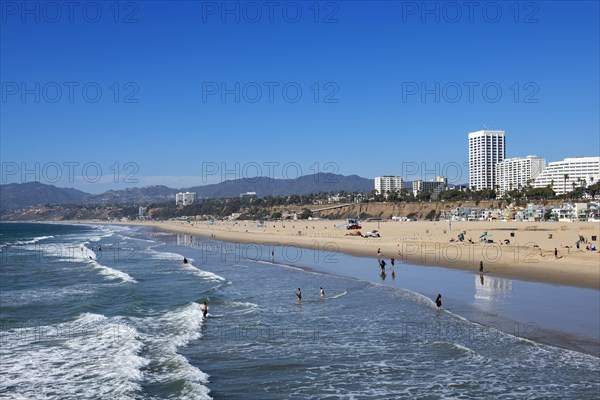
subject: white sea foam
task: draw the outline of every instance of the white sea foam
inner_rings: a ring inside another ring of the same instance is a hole
[[[82,298],[96,293],[97,285],[78,285],[76,286],[72,286],[57,288],[41,288],[31,289],[9,290],[4,290],[0,291],[0,303],[4,306],[20,306],[42,302],[52,302],[61,301],[66,298],[74,298],[72,297]]]
[[[258,308],[259,306],[257,304],[249,302],[245,302],[231,301],[233,302],[228,302],[226,303],[228,306],[237,307]]]
[[[164,383],[185,380],[181,395],[177,398],[188,399],[210,399],[209,390],[205,385],[208,381],[208,375],[190,364],[186,358],[177,352],[178,348],[188,345],[192,341],[201,338],[200,328],[202,323],[202,315],[201,306],[196,303],[191,303],[179,309],[157,316],[138,319],[142,338],[147,347],[150,363],[145,379],[152,383]]]
[[[51,235],[49,236],[44,236],[34,237],[33,239],[25,240],[18,240],[13,243],[15,245],[26,245],[40,243],[38,242],[48,239],[53,238],[55,237]]]
[[[127,236],[121,235],[122,239],[128,240],[141,241],[151,243],[155,243],[155,241],[154,240],[150,240],[141,238]]]
[[[232,302],[227,302],[223,305],[227,308],[234,308],[234,310],[227,313],[230,315],[244,315],[256,313],[259,309],[259,306],[257,304],[249,302],[244,302],[230,301]]]
[[[334,299],[347,295],[347,291],[344,290],[343,292],[331,295],[327,295],[327,293],[325,297],[327,299]]]
[[[125,282],[136,283],[138,282],[128,274],[124,272],[101,264],[96,261],[97,256],[95,252],[85,246],[85,243],[81,245],[81,250],[79,254],[80,259],[90,264],[93,268],[98,269],[100,274],[105,276],[111,279],[120,279]]]
[[[120,279],[125,282],[136,283],[138,282],[128,274],[122,271],[111,268],[93,261],[92,264],[94,267],[99,269],[99,274],[106,276],[110,279],[114,279],[116,278]]]
[[[283,267],[289,269],[310,273],[313,271],[306,271],[301,268],[292,266],[290,265],[267,261],[262,260],[244,259],[243,260],[243,261],[259,263],[260,264]]]
[[[147,250],[150,255],[153,259],[166,260],[183,260],[184,256],[180,254],[176,253],[168,252],[157,251],[151,248]]]
[[[2,345],[0,349],[0,376],[0,394],[9,388],[14,398],[118,398],[127,399],[136,397],[143,376],[141,369],[148,361],[138,355],[142,347],[137,330],[129,324],[118,318],[108,318],[102,315],[85,313],[74,321],[53,325],[19,328],[2,332]]]
[[[39,241],[43,240],[53,238],[55,237],[52,235],[48,236],[42,236],[36,237],[33,239]]]
[[[190,273],[196,276],[204,278],[208,280],[217,281],[221,281],[219,282],[225,281],[225,278],[211,272],[199,269],[190,263],[184,264],[186,263],[182,263],[182,267],[185,271]]]
[[[181,268],[187,272],[196,276],[215,281],[225,281],[225,278],[211,272],[199,269],[191,263],[195,260],[192,258],[187,258],[188,263],[183,263],[184,256],[180,254],[176,253],[168,252],[163,252],[157,251],[153,249],[148,249],[147,251],[153,259],[166,260],[178,260],[181,264]]]

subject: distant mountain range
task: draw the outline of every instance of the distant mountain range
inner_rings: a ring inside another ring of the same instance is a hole
[[[28,182],[20,184],[16,183],[0,185],[0,209],[17,209],[40,204],[59,204],[78,203],[90,196],[88,193],[70,188],[59,188],[52,185],[48,185],[37,182]]]
[[[266,177],[248,178],[230,180],[215,184],[187,188],[175,189],[164,186],[153,186],[120,190],[111,190],[95,195],[70,188],[59,188],[55,186],[34,182],[0,185],[0,209],[18,209],[30,206],[49,204],[144,204],[161,202],[174,201],[175,194],[179,192],[192,192],[197,193],[198,197],[211,198],[236,197],[245,192],[256,192],[259,197],[272,196],[302,195],[321,192],[330,192],[349,191],[368,192],[373,190],[373,180],[355,175],[348,176],[323,173],[298,177],[294,179],[275,179]]]

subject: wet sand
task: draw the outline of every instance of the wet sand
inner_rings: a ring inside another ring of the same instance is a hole
[[[201,221],[125,222],[121,224],[156,227],[163,230],[239,243],[250,243],[295,246],[316,250],[325,250],[333,253],[342,252],[357,256],[391,258],[415,264],[441,266],[478,272],[481,260],[486,274],[524,280],[574,286],[600,290],[600,251],[585,251],[586,243],[580,243],[580,249],[576,249],[576,242],[581,234],[589,243],[599,248],[600,224],[587,222],[574,222],[570,223],[554,222],[521,223],[515,222],[452,222],[399,222],[391,221],[362,223],[362,234],[375,229],[379,230],[381,238],[368,238],[349,236],[344,221],[324,220],[286,220],[261,224],[255,221]],[[486,232],[494,243],[483,243],[479,237]],[[462,232],[465,241],[459,241],[458,236]],[[100,221],[86,221],[96,223]]]

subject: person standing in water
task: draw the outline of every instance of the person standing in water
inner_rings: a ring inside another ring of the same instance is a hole
[[[274,250],[272,250],[271,253],[272,258],[272,262],[274,262]]]
[[[483,275],[484,270],[483,261],[480,261],[479,271],[481,275],[482,273]]]
[[[442,298],[441,294],[438,293],[435,302],[437,308],[437,311],[440,311],[442,306],[442,303],[441,298]]]
[[[206,318],[207,316],[208,309],[207,306],[207,302],[205,302],[207,301],[203,302],[202,309],[203,318]]]
[[[320,297],[322,300],[325,296],[325,293],[323,287],[320,287]]]
[[[302,302],[301,301],[302,295],[301,290],[302,289],[298,288],[296,294],[298,298],[298,303]]]

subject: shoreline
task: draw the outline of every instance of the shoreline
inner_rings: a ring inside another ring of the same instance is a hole
[[[562,285],[549,285],[545,283],[521,281],[489,274],[479,275],[462,269],[433,266],[426,268],[412,264],[396,264],[397,279],[389,263],[383,278],[374,258],[339,252],[329,263],[325,261],[323,251],[317,256],[316,251],[293,253],[286,260],[285,249],[271,242],[272,247],[262,244],[264,250],[247,257],[249,262],[256,261],[276,265],[292,266],[308,272],[345,279],[353,279],[374,284],[413,292],[433,300],[436,291],[441,290],[450,307],[446,310],[454,315],[485,327],[496,329],[512,336],[538,343],[600,357],[597,329],[589,326],[587,318],[581,319],[582,315],[596,315],[599,311],[593,307],[597,302],[598,292],[593,289]],[[236,243],[228,242],[221,238],[212,238],[208,243],[203,236],[164,230],[156,227],[147,231],[152,237],[154,232],[166,232],[178,238],[169,244],[179,247],[189,247],[191,252],[200,251],[203,257],[241,255],[234,252],[239,248]],[[275,249],[276,261],[271,261],[271,249]],[[254,245],[248,248],[250,254],[256,249]],[[179,249],[183,257],[185,250]]]
[[[299,260],[291,260],[297,252],[290,252],[287,259],[285,245],[301,247],[312,252],[300,252],[300,259],[304,259],[303,269],[333,276],[347,277],[384,285],[410,290],[432,298],[442,285],[441,291],[453,307],[452,311],[473,322],[492,327],[514,336],[531,339],[532,331],[537,337],[534,341],[600,357],[596,328],[590,328],[588,319],[581,316],[597,314],[597,297],[599,289],[597,285],[570,285],[564,281],[552,282],[535,276],[525,280],[510,271],[506,274],[495,273],[491,267],[482,275],[470,268],[419,263],[406,260],[406,264],[397,262],[398,282],[391,275],[387,281],[380,276],[376,255],[370,254],[371,247],[381,245],[383,256],[388,257],[383,247],[391,241],[368,242],[370,246],[356,246],[350,249],[340,246],[333,251],[325,245],[336,245],[335,237],[317,239],[308,235],[292,236],[261,232],[245,232],[247,227],[254,231],[247,223],[200,224],[193,227],[191,223],[169,222],[130,222],[108,223],[101,221],[55,221],[54,224],[69,224],[139,226],[147,228],[149,234],[164,232],[191,236],[177,237],[176,245],[189,246],[207,256],[223,254],[253,259],[255,246],[240,246],[235,244],[259,244],[264,246],[260,259],[270,260],[271,246],[284,246],[276,250],[279,263],[293,263]],[[488,296],[495,292],[500,302],[489,303]],[[507,302],[502,300],[506,293],[512,293],[513,299]],[[431,222],[421,227],[431,230]],[[328,254],[332,257],[328,263],[325,258]],[[571,329],[564,330],[565,321]],[[508,268],[520,268],[519,264]]]
[[[77,221],[76,223],[141,226],[152,227],[167,231],[242,244],[267,244],[298,247],[332,253],[340,252],[356,256],[378,258],[377,250],[381,248],[381,258],[388,259],[392,257],[399,261],[424,266],[438,266],[469,271],[479,274],[479,261],[484,261],[484,274],[489,275],[538,282],[600,290],[600,252],[576,249],[574,243],[581,234],[597,247],[600,230],[600,224],[588,223],[531,223],[463,222],[453,223],[450,231],[447,222],[364,222],[362,232],[379,228],[382,238],[367,238],[344,236],[349,231],[334,228],[345,222],[329,220],[307,221],[272,221],[260,226],[251,221],[209,223],[205,222],[155,221],[129,221],[125,222],[91,221]],[[471,237],[475,243],[442,241],[444,237],[452,238],[465,231],[465,238]],[[481,243],[475,241],[480,232],[489,232],[495,243]],[[505,239],[514,240],[508,245],[496,243]],[[554,258],[554,247],[558,252],[558,258]],[[590,240],[595,235],[596,241]]]

